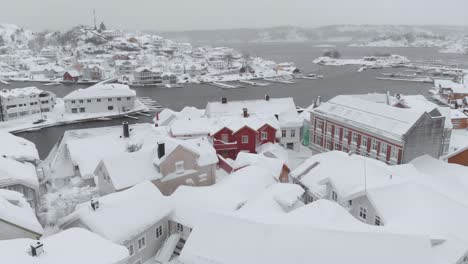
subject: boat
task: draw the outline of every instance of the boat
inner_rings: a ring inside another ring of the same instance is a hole
[[[325,77],[323,75],[319,75],[311,73],[306,76],[307,77],[312,77],[317,79],[321,79]]]

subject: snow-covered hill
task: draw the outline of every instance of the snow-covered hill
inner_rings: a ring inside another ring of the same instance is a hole
[[[27,45],[30,40],[33,39],[34,35],[32,31],[24,29],[16,25],[10,24],[0,24],[0,46],[19,45]]]

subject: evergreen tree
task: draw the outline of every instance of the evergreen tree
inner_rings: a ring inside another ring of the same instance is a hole
[[[103,31],[107,29],[104,23],[102,22],[101,21],[100,27],[99,27],[101,31]]]

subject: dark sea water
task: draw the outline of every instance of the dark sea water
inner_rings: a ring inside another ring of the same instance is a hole
[[[340,94],[350,94],[376,92],[385,93],[420,94],[427,95],[427,91],[431,88],[432,84],[375,80],[382,72],[401,71],[401,69],[387,69],[371,70],[357,73],[358,66],[321,66],[311,63],[314,59],[322,55],[326,48],[313,46],[321,43],[263,43],[259,44],[247,43],[235,43],[231,44],[221,43],[215,43],[215,45],[229,46],[248,53],[252,56],[257,56],[279,62],[293,62],[305,73],[318,73],[324,75],[325,79],[317,80],[296,80],[296,84],[280,84],[276,83],[265,87],[250,87],[239,89],[224,90],[207,84],[186,84],[183,88],[135,87],[138,97],[149,97],[157,101],[164,107],[178,110],[186,106],[205,107],[208,101],[219,100],[224,96],[230,100],[263,98],[266,93],[273,97],[293,97],[297,105],[304,107],[309,106],[314,98],[321,96],[324,101]],[[337,46],[343,58],[357,58],[378,53],[391,53],[405,56],[412,60],[423,61],[431,61],[468,66],[468,56],[451,54],[439,54],[436,49],[428,48],[368,48]],[[45,157],[53,146],[66,130],[114,125],[120,124],[124,119],[117,119],[110,121],[99,121],[48,128],[39,131],[25,132],[18,135],[32,141],[37,145],[41,158]],[[13,83],[7,88],[33,86],[54,92],[58,97],[62,97],[75,89],[88,87],[81,85],[70,85],[44,86],[39,83]],[[142,122],[151,122],[151,118],[141,116],[139,120],[128,119],[129,123]],[[0,88],[5,87],[0,83]]]

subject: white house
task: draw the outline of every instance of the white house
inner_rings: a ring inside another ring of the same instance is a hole
[[[116,74],[119,75],[129,75],[133,74],[133,72],[138,66],[138,64],[136,60],[116,60],[115,62]]]
[[[73,228],[47,237],[41,240],[27,239],[0,240],[0,263],[42,264],[81,264],[85,263],[92,264],[128,264],[127,260],[129,255],[128,250],[124,247],[113,243],[87,230],[80,228]]]
[[[127,247],[130,256],[127,263],[143,263],[155,256],[169,235],[168,222],[167,218],[171,211],[171,207],[164,197],[152,183],[148,182],[143,182],[127,190],[120,192],[107,195],[79,205],[73,213],[61,220],[60,227],[66,229],[77,227],[85,228],[95,233],[112,242]]]
[[[43,228],[38,221],[34,212],[31,207],[21,193],[14,191],[0,189],[0,240],[23,238],[27,238],[36,239],[42,236],[43,232]]]
[[[161,83],[162,81],[162,70],[159,68],[158,68],[139,67],[134,70],[133,75],[134,73],[134,82],[137,84],[154,84]]]
[[[127,112],[133,109],[135,105],[136,96],[136,92],[130,89],[128,85],[120,84],[105,84],[99,83],[97,84],[85,89],[79,89],[72,92],[64,97],[65,107],[66,112],[71,113],[84,113],[113,112],[120,113]]]
[[[83,71],[83,75],[82,76],[84,80],[94,80],[94,81],[98,80],[102,80],[104,77],[104,68],[101,66],[97,64],[87,64],[89,65],[85,65],[82,70]]]
[[[39,117],[48,112],[50,112],[54,109],[56,101],[56,96],[50,92],[41,90],[35,87],[28,87],[24,88],[17,88],[8,90],[6,89],[0,91],[0,121],[6,121],[15,119],[35,114]]]
[[[221,70],[225,69],[227,68],[227,64],[226,61],[222,60],[213,60],[215,61],[210,61],[211,66],[216,69]]]

